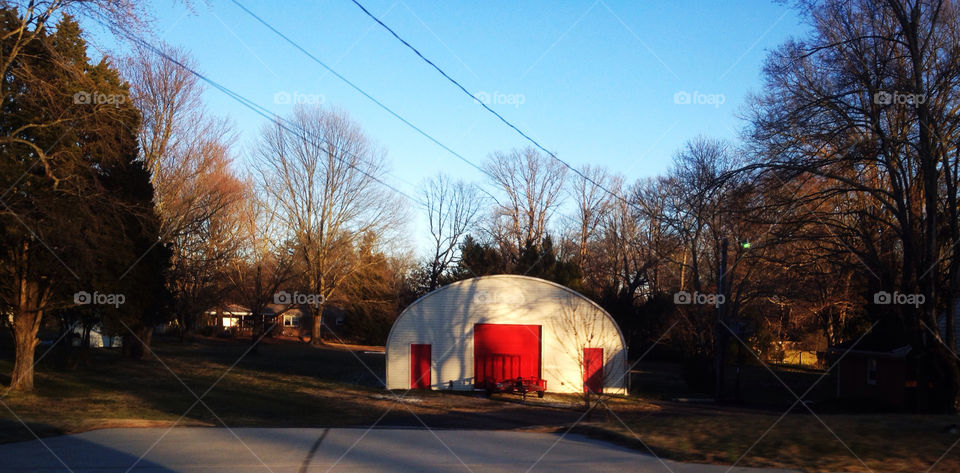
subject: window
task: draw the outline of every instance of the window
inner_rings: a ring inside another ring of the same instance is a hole
[[[236,325],[237,319],[232,317],[223,317],[223,321],[222,326],[226,328],[227,327],[231,327]]]
[[[867,373],[866,378],[869,385],[877,385],[877,360],[873,358],[867,359]]]
[[[299,327],[300,323],[300,316],[296,315],[284,315],[283,322],[284,327]]]

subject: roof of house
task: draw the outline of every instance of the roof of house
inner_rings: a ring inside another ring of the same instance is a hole
[[[306,313],[299,307],[273,303],[267,305],[264,309],[264,315],[272,316],[287,315],[297,315],[301,316]]]
[[[848,348],[842,348],[838,346],[831,347],[827,350],[831,353],[843,355],[849,354],[879,358],[893,358],[900,359],[904,358],[912,351],[912,347],[909,345],[906,345],[892,349],[880,351],[874,350],[867,350],[856,347],[852,349]]]
[[[213,314],[220,310],[223,314],[238,315],[249,315],[251,314],[250,310],[246,307],[238,304],[231,303],[227,303],[222,305],[218,307],[213,307],[208,310],[207,313]]]

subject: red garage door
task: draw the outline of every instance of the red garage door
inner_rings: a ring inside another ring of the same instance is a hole
[[[496,382],[517,377],[530,378],[540,378],[540,359],[541,327],[538,325],[484,324],[474,324],[474,336],[475,386],[479,387],[488,382]]]

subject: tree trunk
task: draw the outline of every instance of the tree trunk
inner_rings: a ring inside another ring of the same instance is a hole
[[[323,305],[316,306],[313,323],[311,340],[311,344],[316,346],[322,344],[321,335]]]
[[[955,319],[957,315],[956,310],[958,304],[952,291],[951,291],[946,294],[948,296],[947,303],[947,308],[945,316],[945,342],[950,352],[956,355],[957,351],[956,328]]]
[[[29,245],[25,243],[19,256],[16,275],[17,291],[17,303],[14,309],[12,324],[15,348],[15,360],[11,378],[10,390],[32,391],[34,387],[34,371],[35,349],[39,341],[37,336],[43,316],[43,308],[49,293],[49,280],[45,284],[28,278],[29,268],[26,256],[29,252]]]
[[[32,391],[34,387],[34,371],[35,349],[39,341],[36,337],[38,329],[39,324],[34,324],[29,315],[21,313],[17,315],[13,329],[15,348],[15,361],[11,377],[10,389],[18,391]],[[40,317],[35,312],[32,317]]]
[[[87,324],[84,324],[79,348],[84,349],[89,348],[90,344],[90,337],[92,326]]]
[[[151,347],[153,331],[153,327],[141,327],[132,332],[137,336],[124,337],[123,344],[123,352],[132,359],[137,360],[141,360],[149,353],[151,353]]]

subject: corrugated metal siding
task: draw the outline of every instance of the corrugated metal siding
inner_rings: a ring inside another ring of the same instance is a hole
[[[415,302],[402,313],[391,330],[386,347],[387,389],[408,389],[410,385],[409,344],[428,344],[432,346],[433,364],[431,378],[434,389],[446,389],[452,384],[453,389],[464,390],[473,389],[474,377],[473,342],[473,325],[478,323],[523,324],[540,325],[542,329],[542,375],[550,392],[582,392],[583,378],[583,348],[604,348],[604,391],[614,393],[625,393],[627,356],[622,337],[613,319],[603,310],[584,297],[566,288],[544,280],[516,275],[497,275],[461,281],[441,288]]]

